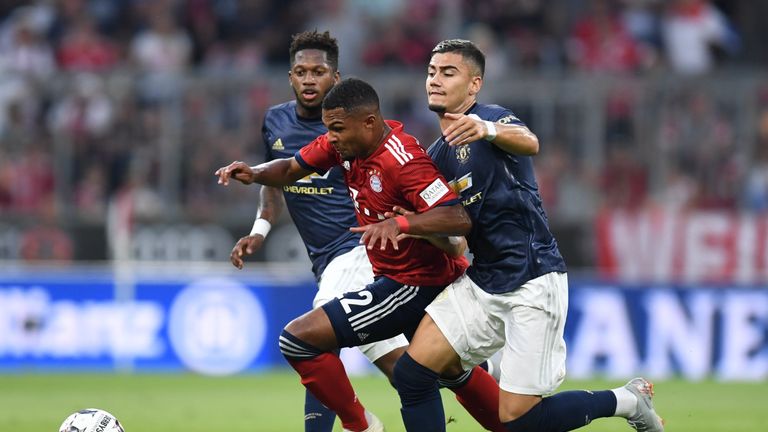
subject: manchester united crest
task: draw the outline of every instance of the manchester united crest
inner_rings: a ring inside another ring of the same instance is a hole
[[[456,157],[459,163],[463,164],[469,161],[470,155],[470,148],[469,144],[464,144],[455,147],[455,151]]]

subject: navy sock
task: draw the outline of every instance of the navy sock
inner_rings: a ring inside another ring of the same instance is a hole
[[[547,397],[521,417],[512,421],[503,424],[509,432],[561,432],[573,430],[589,424],[593,419],[613,416],[616,408],[616,398],[613,392],[609,390],[596,392],[582,391],[566,391]]]
[[[305,393],[305,403],[304,407],[305,417],[305,432],[331,432],[333,428],[336,417],[335,413],[326,407],[316,398],[312,394],[308,389]]]
[[[418,432],[445,432],[445,416],[437,382],[439,375],[433,371],[416,362],[406,352],[396,363],[393,374],[396,388],[400,396],[402,406],[401,411],[403,421],[407,431]]]

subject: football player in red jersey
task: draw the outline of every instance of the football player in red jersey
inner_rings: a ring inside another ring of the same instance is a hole
[[[313,172],[322,173],[334,166],[341,165],[355,208],[359,226],[350,229],[362,233],[376,277],[373,283],[356,292],[351,292],[297,318],[287,325],[280,336],[280,350],[316,397],[337,413],[346,431],[383,431],[380,421],[364,409],[354,393],[335,350],[391,337],[400,333],[413,334],[426,306],[451,282],[465,277],[463,273],[468,264],[461,254],[463,243],[450,242],[448,236],[461,236],[470,231],[471,224],[457,197],[415,138],[404,132],[402,124],[382,119],[377,93],[369,84],[357,79],[347,79],[335,86],[323,101],[323,121],[329,130],[291,158],[278,159],[253,167],[238,161],[216,171],[220,183],[225,184],[232,178],[246,184],[256,183],[273,186],[288,184]],[[469,386],[464,370],[445,370],[445,376],[458,378],[445,381],[475,417],[478,411],[495,412],[498,399],[478,401],[491,406],[467,405],[479,394],[498,392],[497,384],[484,370],[477,368],[470,372],[477,377]],[[419,213],[388,219],[385,215],[395,207],[411,209]],[[479,419],[488,428],[498,429],[496,424],[488,425]],[[432,236],[430,241],[413,236]],[[404,381],[395,385],[409,385]]]

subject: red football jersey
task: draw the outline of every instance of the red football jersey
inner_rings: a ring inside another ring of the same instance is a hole
[[[432,161],[413,136],[406,134],[401,123],[388,120],[387,123],[392,129],[376,151],[367,158],[344,161],[324,134],[296,153],[296,160],[306,168],[322,173],[337,165],[343,165],[345,179],[357,213],[357,219],[360,226],[377,223],[385,219],[384,214],[397,205],[420,213],[445,203],[458,202],[458,197],[451,189]],[[404,284],[432,286],[449,284],[461,275],[469,264],[464,257],[453,258],[425,240],[408,238],[398,243],[399,250],[395,250],[390,243],[383,252],[377,243],[368,253],[375,274],[385,276]]]

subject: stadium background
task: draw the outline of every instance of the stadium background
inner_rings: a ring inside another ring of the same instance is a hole
[[[510,106],[538,135],[543,146],[534,162],[545,206],[571,271],[572,288],[568,330],[570,386],[610,386],[641,372],[659,381],[659,403],[673,430],[765,430],[768,419],[758,402],[768,400],[768,99],[767,1],[643,0],[416,0],[188,0],[44,0],[0,2],[0,430],[53,430],[68,413],[89,404],[114,411],[130,430],[212,430],[225,422],[230,430],[300,430],[301,386],[285,369],[274,342],[282,324],[308,307],[315,290],[302,244],[286,215],[270,235],[265,248],[239,272],[227,263],[231,246],[250,229],[258,201],[258,187],[217,186],[212,172],[236,158],[255,163],[263,159],[259,123],[266,107],[292,97],[286,77],[289,35],[309,28],[328,29],[341,41],[341,74],[364,77],[380,90],[385,116],[402,120],[425,145],[439,133],[422,95],[425,59],[437,40],[462,36],[476,41],[489,57],[481,100]],[[344,354],[364,400],[370,400],[398,431],[397,395],[356,356]],[[458,419],[448,430],[474,430],[447,396],[447,411]],[[614,430],[622,425],[608,422],[588,430]]]

